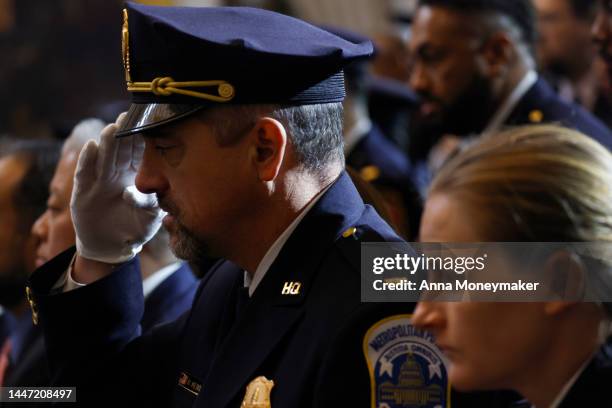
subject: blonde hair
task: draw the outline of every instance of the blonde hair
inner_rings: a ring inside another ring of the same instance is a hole
[[[429,194],[443,193],[455,196],[470,207],[476,209],[480,221],[476,227],[490,241],[588,242],[595,241],[612,242],[612,154],[597,142],[579,132],[553,125],[538,125],[515,128],[481,140],[467,148],[443,167],[432,183]]]

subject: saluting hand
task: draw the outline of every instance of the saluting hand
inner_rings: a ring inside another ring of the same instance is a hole
[[[144,153],[144,142],[139,135],[117,139],[114,134],[125,117],[125,112],[118,117],[116,122],[103,129],[99,146],[92,140],[86,144],[80,154],[76,169],[71,200],[71,213],[77,237],[77,253],[84,258],[109,264],[125,263],[139,253],[145,243],[153,237],[160,227],[164,213],[158,206],[155,194],[142,194],[135,187],[135,177]]]

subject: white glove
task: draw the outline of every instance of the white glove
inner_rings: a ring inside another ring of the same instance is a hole
[[[118,139],[114,136],[119,124],[125,119],[125,112],[118,117],[116,124],[110,124],[102,130],[99,147],[92,139],[85,145],[79,156],[74,179],[74,185],[71,200],[71,213],[76,233],[77,253],[85,258],[111,264],[126,262],[138,254],[145,243],[153,237],[161,225],[161,221],[165,213],[159,208],[154,194],[142,194],[134,187],[135,177],[144,153],[144,142],[141,136],[133,136]]]

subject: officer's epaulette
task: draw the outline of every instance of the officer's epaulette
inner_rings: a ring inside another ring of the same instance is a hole
[[[368,226],[355,226],[347,229],[336,242],[336,245],[341,253],[356,270],[360,271],[361,255],[361,243],[372,242],[381,242],[385,241],[384,237],[379,233]]]

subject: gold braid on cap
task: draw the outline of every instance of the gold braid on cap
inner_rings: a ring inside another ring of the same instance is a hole
[[[132,82],[131,78],[130,67],[129,33],[128,22],[128,10],[123,8],[122,47],[123,62],[125,73],[125,77],[127,85],[127,90],[131,92],[151,92],[158,96],[169,96],[173,94],[178,94],[218,102],[227,102],[233,99],[235,95],[235,89],[233,85],[223,80],[193,81],[187,81],[179,82],[170,77],[159,77],[150,82]],[[203,87],[217,87],[217,94],[206,93],[184,88],[201,88]]]
[[[233,99],[235,95],[235,91],[234,86],[227,82],[221,80],[199,81],[192,81],[178,82],[170,77],[159,77],[150,82],[128,82],[127,87],[128,91],[133,92],[151,92],[156,95],[161,96],[169,96],[173,94],[179,94],[208,100],[216,102],[227,102]],[[217,87],[217,95],[205,93],[183,88],[216,87]]]

